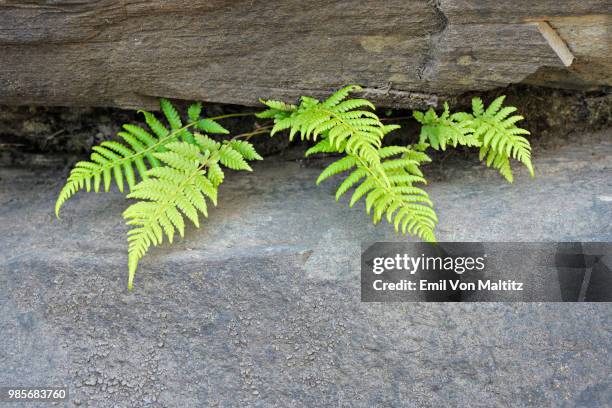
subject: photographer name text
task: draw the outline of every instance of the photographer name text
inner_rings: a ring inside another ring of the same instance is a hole
[[[388,282],[381,280],[375,280],[373,283],[374,290],[381,291],[445,291],[450,290],[473,291],[523,291],[523,283],[512,280],[479,280],[475,282],[465,282],[460,280],[444,279],[436,281],[431,281],[423,279],[417,281],[407,280],[404,279],[397,282]]]

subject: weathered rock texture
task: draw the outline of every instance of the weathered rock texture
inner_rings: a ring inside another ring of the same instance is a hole
[[[66,407],[302,407],[584,407],[606,407],[612,400],[610,365],[612,308],[607,304],[512,303],[468,304],[428,303],[365,304],[360,302],[359,269],[360,242],[401,241],[387,224],[372,226],[361,205],[349,209],[346,198],[335,204],[334,194],[337,180],[314,186],[323,162],[310,160],[306,167],[296,162],[268,160],[255,164],[253,174],[229,174],[220,191],[219,203],[199,230],[189,229],[184,240],[151,251],[141,264],[134,293],[126,293],[126,228],[120,215],[127,203],[121,194],[78,194],[65,206],[62,221],[53,220],[53,203],[65,172],[23,167],[0,170],[0,385],[67,385],[72,398]],[[606,132],[591,140],[574,135],[575,142],[553,151],[537,151],[534,156],[538,177],[532,180],[521,169],[513,186],[503,182],[492,170],[444,161],[445,178],[432,181],[427,187],[440,215],[438,239],[458,241],[612,241],[612,178],[612,144]],[[426,166],[427,177],[436,165]]]
[[[437,103],[436,96],[488,89],[526,80],[532,83],[584,89],[598,88],[612,84],[610,46],[611,6],[607,0],[532,1],[454,0],[426,1],[413,0],[355,1],[237,1],[217,0],[197,2],[183,0],[123,1],[113,0],[91,1],[75,0],[36,1],[0,0],[0,103],[15,104],[123,106],[151,106],[156,96],[253,105],[259,97],[293,98],[301,94],[322,94],[349,82],[365,85],[369,96],[382,105],[413,107]],[[539,21],[547,21],[576,56],[572,66],[567,69],[538,29]]]

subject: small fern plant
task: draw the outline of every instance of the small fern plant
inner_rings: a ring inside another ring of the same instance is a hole
[[[444,150],[448,147],[465,146],[479,148],[481,160],[486,159],[486,165],[496,168],[509,182],[513,181],[510,159],[522,162],[534,176],[529,142],[525,137],[529,132],[515,125],[523,116],[513,115],[515,107],[502,107],[504,96],[497,98],[486,109],[479,98],[472,99],[472,113],[460,112],[451,114],[446,103],[440,116],[432,108],[425,112],[413,111],[414,118],[422,124],[419,143],[402,146],[387,146],[383,144],[384,137],[400,127],[394,124],[385,124],[374,112],[375,106],[365,98],[348,99],[349,93],[361,91],[359,86],[351,85],[341,89],[323,101],[304,96],[297,105],[273,100],[262,100],[268,109],[256,114],[258,118],[271,120],[270,135],[287,130],[290,141],[299,135],[300,139],[315,143],[306,151],[306,156],[321,153],[341,155],[338,159],[325,168],[316,180],[317,184],[336,175],[345,174],[335,193],[336,201],[352,189],[349,207],[365,198],[365,209],[375,224],[384,219],[393,226],[397,233],[412,235],[429,242],[435,242],[435,230],[438,220],[433,204],[423,186],[427,184],[420,166],[431,161],[426,149]],[[183,238],[185,231],[185,217],[199,228],[200,216],[208,217],[208,203],[217,204],[218,189],[224,178],[224,169],[252,171],[248,161],[263,160],[250,143],[239,137],[263,133],[258,131],[221,140],[214,137],[229,133],[217,120],[246,114],[231,114],[208,118],[202,118],[202,106],[199,102],[189,106],[185,124],[175,108],[167,99],[160,99],[160,109],[168,125],[149,112],[141,111],[148,128],[126,124],[118,135],[124,142],[107,141],[94,148],[89,160],[76,163],[58,197],[55,208],[58,219],[62,205],[79,190],[99,192],[102,184],[108,192],[113,180],[121,193],[128,186],[127,199],[137,200],[122,213],[128,226],[128,289],[132,289],[138,263],[151,247],[162,244],[165,237],[171,244],[177,232]]]
[[[113,178],[120,192],[124,192],[124,178],[130,191],[126,198],[139,200],[126,209],[123,215],[131,229],[128,233],[128,289],[132,289],[138,263],[152,245],[161,245],[164,235],[171,244],[176,231],[183,237],[185,228],[184,216],[199,227],[199,214],[208,216],[206,199],[216,206],[218,186],[224,181],[223,166],[233,170],[252,170],[247,161],[262,159],[249,142],[241,140],[216,141],[207,135],[189,131],[193,129],[212,134],[225,134],[230,133],[215,120],[238,115],[225,115],[215,118],[201,118],[201,103],[195,103],[188,108],[188,121],[184,126],[177,111],[169,101],[161,99],[160,107],[168,123],[169,129],[150,112],[141,111],[152,134],[142,127],[126,124],[118,135],[126,142],[107,141],[95,147],[89,161],[78,162],[72,171],[56,202],[55,211],[58,218],[63,204],[80,189],[99,191],[100,185],[104,181],[104,190],[108,192]],[[135,167],[141,181],[136,181]]]
[[[533,178],[534,170],[531,160],[531,147],[529,141],[522,135],[530,135],[529,131],[515,126],[524,117],[519,115],[511,115],[518,109],[514,107],[501,107],[506,97],[502,96],[495,99],[485,110],[482,100],[478,97],[472,98],[472,113],[460,112],[450,114],[448,104],[444,102],[444,110],[439,117],[431,107],[426,113],[415,111],[412,116],[421,124],[420,143],[428,143],[434,150],[445,150],[447,146],[455,147],[459,145],[479,148],[479,156],[480,160],[486,159],[486,165],[494,167],[504,177],[511,183],[513,178],[510,162],[511,158],[520,162],[526,166]]]

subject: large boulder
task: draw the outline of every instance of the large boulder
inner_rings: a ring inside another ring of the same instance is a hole
[[[349,82],[363,84],[369,97],[382,105],[414,107],[437,103],[438,97],[474,90],[484,90],[524,81],[552,86],[591,89],[611,85],[612,59],[609,51],[610,5],[604,0],[531,1],[457,0],[424,1],[413,0],[355,1],[223,1],[194,2],[182,0],[121,1],[63,0],[26,2],[11,0],[0,2],[0,104],[76,105],[134,107],[152,106],[157,96],[238,104],[256,104],[259,97],[294,98],[301,94],[322,94]]]

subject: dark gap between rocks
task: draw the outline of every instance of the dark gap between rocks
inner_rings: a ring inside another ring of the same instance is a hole
[[[141,115],[134,111],[111,108],[76,108],[27,106],[15,107],[1,106],[0,111],[0,165],[36,165],[68,164],[87,156],[93,146],[105,140],[113,139],[123,123],[143,123]],[[560,147],[579,132],[592,132],[610,127],[612,123],[612,95],[605,92],[586,92],[554,89],[522,85],[514,85],[484,93],[471,93],[451,98],[449,102],[452,111],[469,110],[472,96],[480,96],[487,103],[502,94],[508,95],[505,103],[516,106],[525,119],[519,124],[532,132],[531,140],[535,151]],[[412,118],[412,110],[378,108],[377,112],[383,120],[402,125],[401,129],[388,135],[385,141],[390,144],[409,144],[418,141],[419,126]],[[295,140],[292,147],[285,134],[271,138],[265,134],[254,136],[251,140],[263,157],[278,154],[283,160],[300,160],[307,145]],[[270,122],[252,117],[228,118],[222,122],[234,135],[251,131]],[[219,104],[205,104],[205,115],[214,116],[230,113],[257,111],[251,107]],[[448,158],[473,158],[473,152],[465,149],[452,149],[445,152],[435,152],[433,159],[437,162],[446,162]],[[188,101],[175,101],[178,108],[186,110]]]

